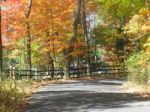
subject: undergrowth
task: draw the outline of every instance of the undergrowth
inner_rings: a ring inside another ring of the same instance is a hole
[[[8,79],[4,81],[1,81],[0,84],[0,112],[17,112],[17,105],[20,103],[21,99],[22,99],[30,94],[31,91],[30,90],[31,84],[32,86],[32,81],[30,80],[19,80],[15,81],[15,80]]]
[[[123,88],[127,89],[129,92],[138,93],[150,93],[150,85],[140,85],[133,82],[128,81],[128,82],[123,85]]]

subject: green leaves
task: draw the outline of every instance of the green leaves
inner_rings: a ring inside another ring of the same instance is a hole
[[[149,69],[150,63],[149,65],[150,59],[150,53],[142,51],[140,52],[132,54],[128,59],[127,59],[125,64],[128,69],[129,72],[128,77],[129,81],[131,81],[137,84],[147,84],[149,75],[148,71]]]

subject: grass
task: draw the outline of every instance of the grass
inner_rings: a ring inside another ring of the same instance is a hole
[[[132,82],[129,81],[123,85],[123,88],[130,92],[137,93],[146,94],[150,94],[150,85],[149,84],[145,85],[147,84],[143,85],[145,84],[136,84]]]
[[[21,100],[30,94],[31,92],[30,88],[32,84],[32,81],[30,80],[19,80],[17,81],[9,79],[1,82],[0,83],[0,112],[17,112],[17,107]]]
[[[37,81],[31,80],[16,80],[8,79],[4,81],[1,81],[0,84],[0,112],[22,112],[25,107],[27,103],[27,97],[29,97],[32,93],[36,92],[37,88],[41,86],[46,85],[50,83],[59,83],[66,82],[66,80],[36,80]]]

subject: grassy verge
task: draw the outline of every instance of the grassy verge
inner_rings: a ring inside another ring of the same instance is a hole
[[[51,81],[47,80],[35,80],[37,81],[29,80],[14,80],[8,79],[10,80],[7,80],[0,82],[0,112],[23,112],[22,108],[23,109],[24,109],[27,103],[27,97],[29,97],[32,93],[36,92],[37,88],[41,86],[46,85],[50,83],[62,83],[67,81],[65,80],[55,80]]]
[[[30,88],[32,84],[33,84],[31,80],[21,80],[17,81],[13,80],[6,80],[1,82],[0,83],[0,112],[16,112],[17,110],[17,106],[20,102],[20,101],[31,93],[31,92]]]
[[[141,83],[141,85],[133,83],[134,82],[128,82],[124,84],[123,87],[123,88],[129,92],[133,93],[137,93],[140,94],[145,97],[150,97],[150,85],[149,84],[145,85],[144,84],[142,85]]]

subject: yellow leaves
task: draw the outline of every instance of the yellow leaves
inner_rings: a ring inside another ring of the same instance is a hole
[[[130,33],[135,34],[141,32],[141,28],[143,24],[143,20],[144,20],[143,16],[139,15],[137,15],[133,16],[133,17],[126,26],[125,29],[127,33]]]
[[[149,17],[150,13],[150,11],[149,10],[144,8],[145,9],[141,9],[139,12],[139,15],[141,15],[145,17],[145,18]]]
[[[141,26],[141,30],[145,33],[150,31],[150,11],[146,9],[141,9],[143,10],[140,10],[139,14],[143,16],[144,18],[144,22],[142,28]]]
[[[44,47],[41,52],[44,53],[46,53],[50,51],[49,48]]]
[[[143,51],[145,55],[141,56],[140,55],[140,60],[139,58],[137,64],[143,66],[143,67],[146,65],[144,65],[148,59],[144,58],[143,60],[142,57],[147,56],[149,56],[150,48],[150,39],[149,35],[150,29],[150,11],[147,9],[141,9],[137,15],[133,16],[133,17],[126,26],[125,29],[125,33],[129,34],[129,36],[128,36],[132,43],[133,42],[137,42],[140,46],[140,47]]]
[[[150,11],[147,9],[141,9],[137,15],[133,16],[133,17],[126,26],[125,29],[125,33],[132,34],[135,36],[130,36],[130,38],[137,38],[138,40],[139,36],[141,38],[148,34],[150,30],[150,18],[149,20],[150,16]],[[148,45],[149,47],[148,43],[146,43],[146,47]]]
[[[9,55],[9,58],[13,59],[20,55],[21,51],[18,49],[14,49],[16,50],[12,50],[14,51],[10,54],[12,55]]]
[[[150,51],[150,38],[149,36],[145,44],[144,43],[144,47],[146,48],[146,50]]]
[[[148,25],[144,24],[141,28],[141,30],[145,33],[150,31],[150,25]]]
[[[84,54],[83,53],[83,51],[81,50],[76,50],[70,54],[73,56],[76,56]]]
[[[145,20],[141,28],[141,31],[145,33],[148,33],[150,30],[150,19],[145,19]]]
[[[26,4],[27,2],[27,0],[21,0],[22,5],[23,4]]]

